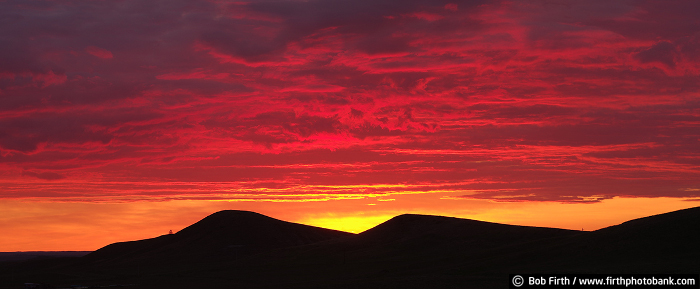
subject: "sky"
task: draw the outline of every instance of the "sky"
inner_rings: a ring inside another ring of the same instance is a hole
[[[0,0],[0,236],[0,251],[94,250],[113,242],[149,238],[181,229],[220,209],[251,210],[284,220],[359,233],[400,213],[415,213],[451,216],[512,224],[593,230],[636,218],[700,205],[700,18],[700,1],[644,1],[290,0],[264,1],[188,0],[50,1]]]

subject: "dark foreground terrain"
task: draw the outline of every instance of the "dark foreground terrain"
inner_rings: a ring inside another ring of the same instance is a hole
[[[700,273],[700,207],[637,219],[592,232],[507,225],[456,218],[420,215],[401,215],[360,234],[353,234],[282,221],[252,212],[238,211],[223,211],[215,213],[175,234],[144,240],[111,244],[83,257],[42,258],[37,260],[0,262],[0,288],[25,288],[25,283],[43,284],[45,288],[93,287],[158,288],[507,288],[509,273]]]

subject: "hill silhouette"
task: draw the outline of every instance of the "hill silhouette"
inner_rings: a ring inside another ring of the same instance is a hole
[[[45,259],[65,257],[82,257],[92,252],[88,251],[29,251],[27,252],[0,252],[0,262],[13,261],[23,261],[30,260]]]
[[[85,256],[83,260],[92,263],[113,263],[176,261],[184,261],[188,259],[195,259],[199,262],[203,261],[212,261],[267,251],[273,249],[304,245],[331,239],[350,236],[354,234],[278,220],[255,212],[227,210],[215,213],[176,233],[139,241],[125,242],[111,244]]]
[[[613,226],[591,232],[549,248],[550,254],[562,256],[559,252],[567,254],[573,260],[558,260],[559,263],[567,268],[599,272],[611,271],[636,273],[643,272],[653,273],[661,271],[678,272],[695,268],[691,272],[698,273],[700,265],[700,234],[700,207],[686,209],[632,220]],[[568,264],[575,260],[576,265]]]
[[[450,217],[410,214],[403,214],[395,217],[379,225],[359,234],[356,239],[372,243],[420,243],[428,246],[432,244],[443,244],[447,242],[452,242],[464,245],[491,246],[496,246],[508,244],[515,242],[524,242],[533,240],[574,235],[581,232],[562,229],[509,225],[480,221]]]
[[[222,211],[211,215],[175,234],[145,240],[112,244],[81,258],[6,263],[0,263],[0,288],[20,288],[24,282],[102,286],[109,284],[127,284],[131,288],[202,288],[207,287],[238,288],[507,288],[509,273],[696,273],[700,271],[700,207],[632,220],[593,232],[509,225],[449,217],[407,214],[398,216],[358,235],[282,221],[252,212],[238,211]]]

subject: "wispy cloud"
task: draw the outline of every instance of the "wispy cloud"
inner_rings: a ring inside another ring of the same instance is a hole
[[[97,202],[183,199],[297,201],[443,191],[454,198],[519,201],[594,202],[619,196],[697,198],[700,185],[700,55],[698,4],[680,1],[614,2],[605,1],[523,2],[479,1],[317,1],[123,1],[119,2],[7,1],[0,4],[0,18],[12,20],[0,25],[0,192],[2,198],[41,198]]]

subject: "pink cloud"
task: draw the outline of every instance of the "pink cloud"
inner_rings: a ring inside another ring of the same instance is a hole
[[[698,197],[700,91],[697,25],[693,4],[681,3],[585,1],[561,5],[491,1],[384,1],[216,2],[158,1],[146,5],[138,1],[124,1],[117,10],[112,2],[76,3],[69,7],[46,1],[47,11],[1,4],[18,15],[16,29],[0,27],[0,83],[0,184],[4,198],[68,198],[103,201],[118,196],[124,200],[171,199],[306,199],[320,199],[312,193],[347,194],[444,191],[452,197],[516,201],[593,202],[618,196]],[[100,61],[117,56],[119,61]],[[271,191],[270,196],[252,196]]]
[[[90,54],[99,58],[105,59],[109,59],[113,58],[113,53],[108,50],[101,48],[93,46],[89,46],[84,50]]]

